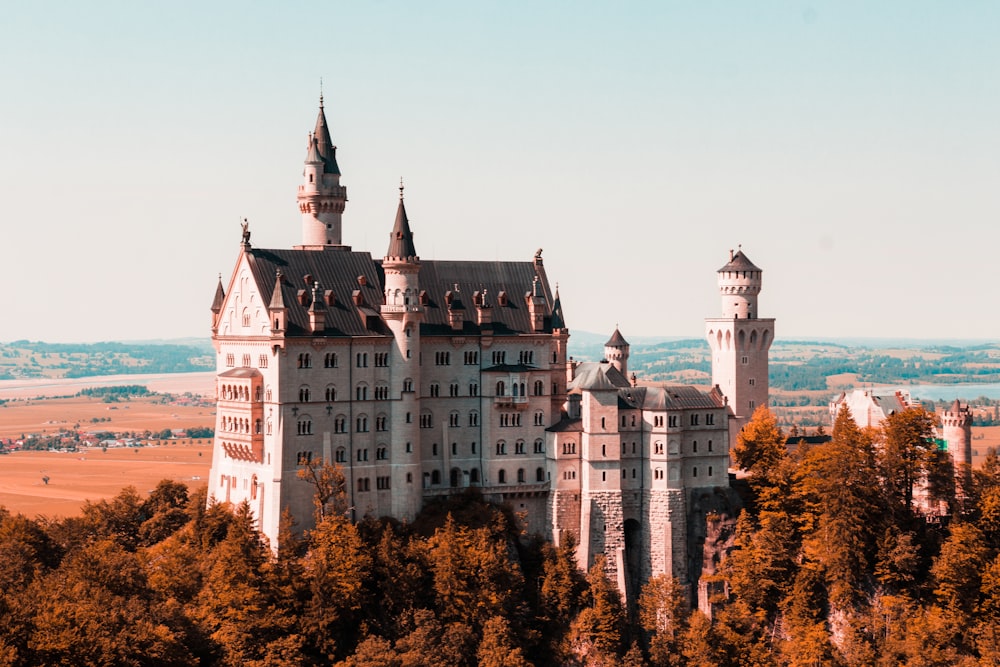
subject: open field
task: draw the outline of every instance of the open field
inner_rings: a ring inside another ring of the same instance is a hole
[[[207,439],[191,444],[174,444],[152,447],[107,449],[92,448],[73,453],[22,451],[0,456],[0,505],[6,506],[8,510],[30,516],[62,517],[76,515],[86,500],[97,501],[115,496],[126,486],[133,485],[144,497],[162,479],[167,478],[187,484],[191,490],[206,484],[211,462],[212,442]],[[48,476],[48,485],[41,478]]]
[[[214,395],[215,372],[195,372],[189,373],[111,375],[76,378],[23,378],[11,380],[0,380],[0,399],[28,398],[40,396],[62,396],[74,394],[84,388],[93,387],[136,385],[146,386],[152,392],[180,394],[187,392],[198,395],[209,396]]]

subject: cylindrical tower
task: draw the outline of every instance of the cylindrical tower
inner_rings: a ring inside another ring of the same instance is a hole
[[[613,365],[623,376],[627,377],[628,362],[630,346],[626,339],[622,335],[617,327],[609,340],[605,343],[604,350],[605,359]]]
[[[968,406],[962,407],[960,402],[957,398],[950,408],[941,412],[942,430],[942,437],[946,441],[948,450],[952,457],[955,467],[955,473],[960,485],[967,489],[967,484],[971,482],[972,444],[971,428],[972,424],[972,413]]]
[[[730,251],[730,261],[718,271],[718,279],[719,289],[722,301],[722,314],[723,318],[746,319],[751,319],[757,316],[757,298],[762,286],[762,271],[747,258],[740,249],[736,252]]]
[[[342,242],[342,215],[347,200],[346,188],[339,183],[340,173],[336,158],[336,148],[333,144],[327,124],[321,96],[319,114],[314,132],[310,135],[303,174],[304,179],[298,190],[298,202],[302,219],[302,248],[321,248],[325,246],[339,246]]]

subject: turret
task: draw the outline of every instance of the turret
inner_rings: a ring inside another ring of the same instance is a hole
[[[627,367],[629,355],[630,345],[622,335],[617,326],[610,339],[605,343],[604,350],[604,355],[605,359],[615,366],[622,376],[627,377]]]
[[[762,284],[762,271],[751,262],[743,253],[741,247],[737,252],[730,251],[730,261],[718,270],[718,279],[719,289],[722,300],[722,316],[726,318],[745,319],[751,319],[757,316],[757,297],[760,292]]]
[[[967,406],[963,407],[957,398],[950,408],[941,412],[942,436],[946,442],[948,451],[953,459],[956,478],[960,493],[968,490],[971,483],[972,443],[971,427],[973,419],[971,409]]]
[[[272,328],[272,335],[284,335],[287,321],[287,311],[283,297],[282,291],[283,283],[283,277],[282,272],[278,269],[276,276],[274,287],[268,309]]]
[[[328,247],[342,246],[342,216],[347,198],[346,188],[340,185],[340,172],[336,157],[336,148],[333,144],[327,123],[321,95],[319,112],[314,131],[308,138],[302,185],[298,189],[298,200],[302,221],[302,249],[322,249]]]
[[[225,295],[220,274],[214,298],[211,306],[212,316],[212,333],[215,334],[218,332],[218,325],[221,311],[224,303]]]

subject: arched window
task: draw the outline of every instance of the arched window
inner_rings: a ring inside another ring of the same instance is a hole
[[[345,447],[341,447],[336,450],[335,455],[335,461],[339,463],[346,463],[347,458],[346,451]]]
[[[525,481],[525,469],[521,468],[517,470],[517,482],[520,483],[524,483]]]
[[[545,482],[545,476],[544,469],[539,466],[536,470],[536,482]]]
[[[543,395],[544,391],[544,384],[542,380],[536,380],[534,383],[534,392],[533,392],[535,396],[539,396]]]
[[[304,386],[299,389],[299,402],[309,402],[310,398],[310,391],[308,386]]]
[[[496,396],[505,396],[505,384],[502,380],[497,382],[496,387]]]
[[[431,484],[436,485],[440,485],[441,481],[441,476],[439,470],[433,470],[431,474]]]
[[[501,484],[506,484],[506,472],[504,469],[500,469],[498,473],[498,483]]]

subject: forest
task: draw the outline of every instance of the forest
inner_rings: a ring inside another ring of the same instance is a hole
[[[575,567],[572,542],[556,546],[521,532],[513,511],[468,493],[430,504],[411,525],[370,518],[356,524],[347,520],[340,469],[317,460],[302,469],[300,482],[314,487],[316,527],[300,536],[286,519],[275,554],[260,538],[248,507],[209,503],[204,493],[165,479],[146,498],[130,487],[113,499],[86,504],[79,517],[30,519],[0,509],[0,663],[7,665],[317,665],[360,666],[689,665],[994,665],[1000,663],[1000,467],[995,451],[975,473],[955,470],[930,439],[934,416],[918,408],[891,416],[880,431],[859,429],[846,411],[839,415],[828,444],[789,447],[772,414],[762,408],[743,432],[733,457],[745,475],[745,508],[737,520],[735,546],[718,571],[711,617],[689,607],[690,591],[669,577],[653,577],[632,609],[625,606],[597,560],[587,573]]]

